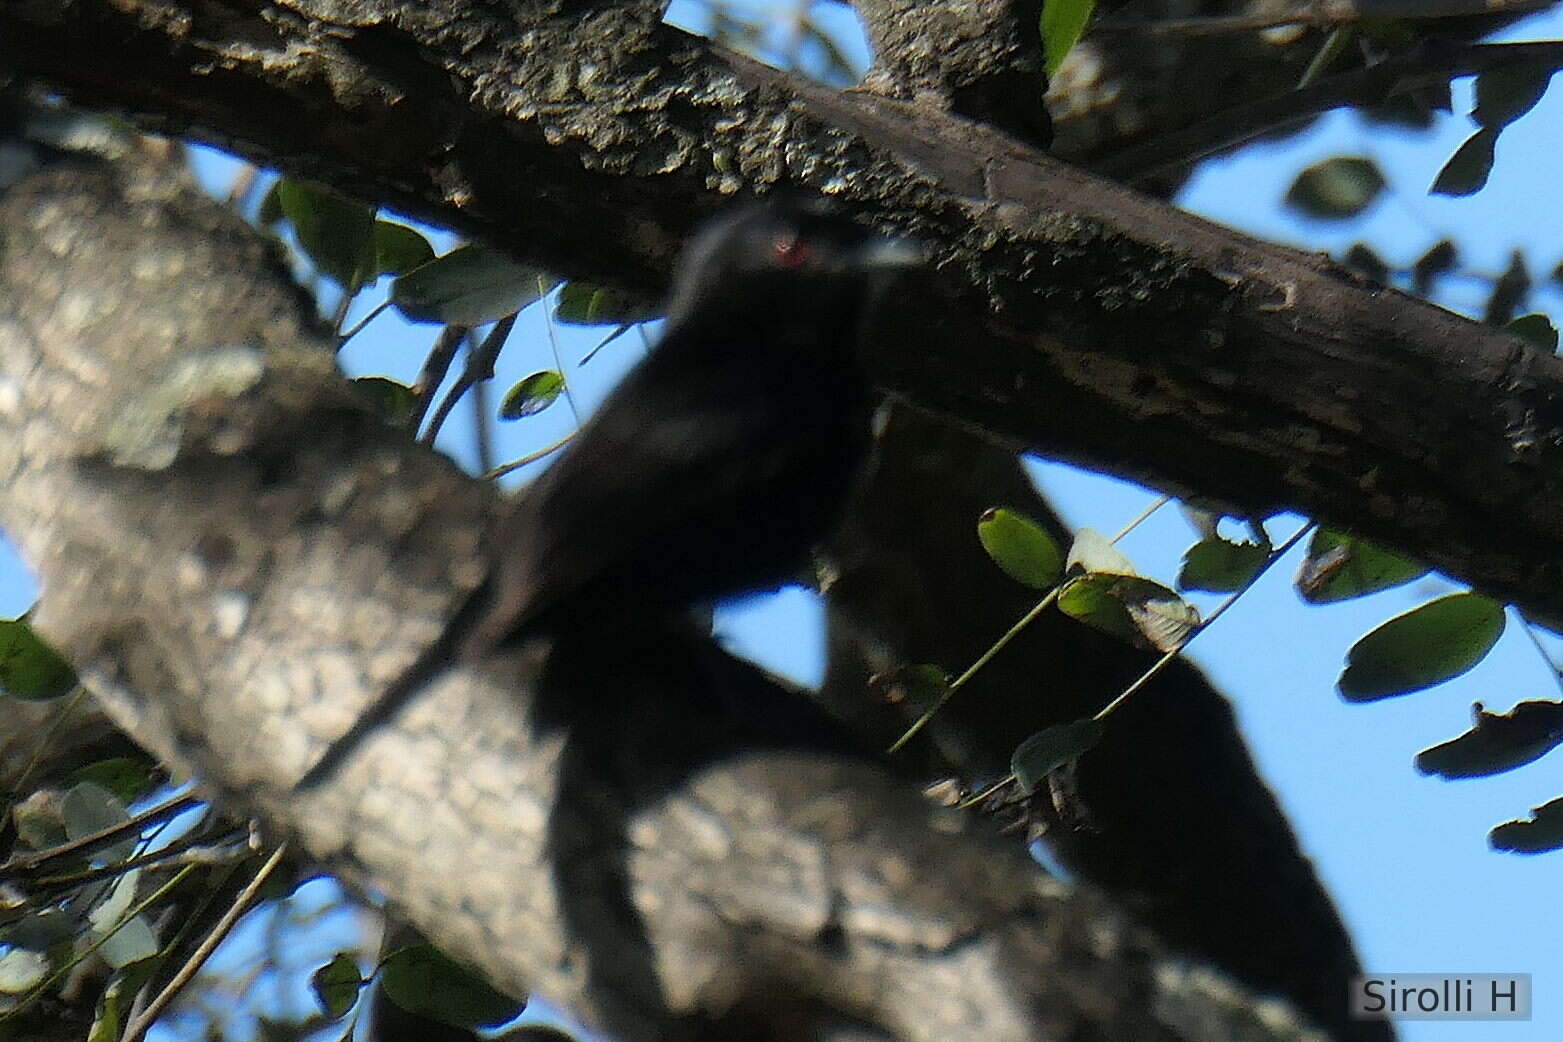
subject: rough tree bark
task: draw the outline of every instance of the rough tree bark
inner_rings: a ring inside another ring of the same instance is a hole
[[[124,726],[169,763],[198,769],[227,807],[259,813],[276,834],[291,833],[347,881],[376,886],[431,937],[515,991],[537,990],[626,1039],[889,1037],[932,1040],[1091,1037],[1126,1039],[1306,1038],[1306,1032],[1272,1003],[1255,1003],[1212,974],[1171,958],[1092,893],[1047,881],[1018,849],[983,835],[980,823],[936,809],[872,766],[799,748],[786,717],[790,694],[701,641],[660,634],[644,648],[588,649],[539,677],[536,649],[441,681],[400,729],[371,742],[334,789],[300,802],[287,785],[345,720],[344,701],[366,698],[396,670],[466,587],[495,496],[437,456],[385,431],[333,372],[329,342],[262,238],[166,170],[128,157],[117,164],[62,164],[13,187],[0,202],[0,470],[4,521],[48,588],[35,621],[67,650]],[[756,723],[751,706],[775,707]]]
[[[516,249],[560,272],[657,289],[683,231],[730,192],[780,181],[806,183],[873,212],[930,243],[939,269],[907,302],[878,372],[894,392],[1023,446],[1258,515],[1289,508],[1377,537],[1551,621],[1563,606],[1558,387],[1563,363],[1511,337],[1353,276],[1326,259],[1256,242],[1067,167],[954,115],[812,85],[615,8],[294,0],[242,8],[158,0],[39,0],[0,9],[8,63],[88,104],[136,113],[144,125],[193,135]]]
[[[936,111],[825,91],[725,54],[631,13],[449,4],[442,7],[290,2],[241,10],[162,2],[106,4],[75,0],[0,11],[0,39],[21,40],[10,61],[85,101],[127,108],[149,124],[216,139],[243,152],[510,244],[567,272],[655,287],[682,230],[723,192],[780,178],[824,187],[913,230],[938,247],[942,270],[882,364],[885,382],[913,401],[1030,446],[1094,462],[1170,488],[1203,490],[1250,512],[1299,505],[1416,550],[1448,569],[1553,611],[1548,577],[1529,566],[1556,558],[1557,519],[1545,502],[1557,476],[1548,390],[1558,377],[1554,365],[1503,337],[1353,280],[1325,262],[1256,244],[1053,165],[996,134]],[[1497,553],[1481,538],[1495,517],[1523,525],[1524,538]],[[1508,504],[1531,497],[1532,508],[1516,522]],[[277,740],[297,751],[298,736],[276,731]],[[476,539],[472,521],[448,527]],[[232,763],[201,755],[209,770]]]

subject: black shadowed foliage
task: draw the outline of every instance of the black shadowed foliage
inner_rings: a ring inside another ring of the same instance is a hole
[[[497,648],[542,633],[591,629],[605,632],[712,599],[777,585],[795,573],[838,518],[868,449],[872,391],[858,355],[864,321],[881,273],[916,262],[916,249],[878,235],[820,204],[788,201],[747,205],[715,220],[686,247],[676,270],[665,333],[654,351],[626,377],[551,468],[520,496],[492,542],[494,562],[489,578],[427,651],[305,776],[300,786],[312,786],[327,778],[359,742],[452,661],[480,659]]]

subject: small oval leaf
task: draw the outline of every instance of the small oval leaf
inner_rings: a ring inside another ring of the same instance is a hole
[[[566,283],[560,290],[555,310],[555,319],[564,324],[593,325],[608,324],[623,325],[649,321],[662,313],[656,302],[620,289],[583,282],[577,280]]]
[[[417,396],[411,387],[385,377],[370,376],[357,378],[352,381],[354,388],[367,399],[370,405],[385,423],[397,427],[406,426],[411,419],[417,406]]]
[[[1029,794],[1053,771],[1078,758],[1097,744],[1105,731],[1105,724],[1094,719],[1086,718],[1059,725],[1051,726],[1028,737],[1017,747],[1012,756],[1011,767],[1018,784]]]
[[[1343,258],[1343,264],[1369,281],[1381,286],[1387,285],[1390,278],[1390,266],[1370,247],[1360,242],[1352,245]]]
[[[0,621],[0,692],[24,700],[45,700],[62,696],[73,690],[79,681],[70,665],[38,636],[24,618]]]
[[[310,977],[311,986],[328,1019],[337,1020],[346,1015],[356,1002],[364,982],[356,961],[345,953],[339,953],[331,961],[317,969]]]
[[[1426,296],[1430,291],[1435,278],[1448,272],[1454,268],[1458,260],[1458,249],[1450,239],[1443,239],[1425,252],[1413,265],[1413,293]]]
[[[391,286],[390,301],[406,318],[416,321],[463,325],[479,325],[511,315],[545,295],[558,281],[532,268],[518,263],[505,254],[476,243],[468,243],[395,279]]]
[[[65,836],[74,840],[121,825],[130,820],[130,815],[116,796],[101,785],[88,781],[70,787],[60,801],[60,821],[65,827]],[[101,864],[111,864],[129,857],[140,841],[137,836],[131,835],[112,844],[100,847],[93,851],[93,859]]]
[[[118,757],[100,760],[77,769],[68,774],[63,783],[68,789],[84,782],[90,782],[103,788],[125,804],[131,803],[148,792],[167,775],[156,762],[146,758],[132,757]]]
[[[1563,849],[1563,797],[1533,808],[1531,820],[1515,820],[1498,825],[1489,832],[1489,843],[1494,849],[1523,854],[1537,854]]]
[[[566,389],[563,374],[553,370],[545,370],[533,373],[512,386],[504,397],[499,411],[500,418],[506,420],[516,420],[540,413],[554,403]]]
[[[1294,586],[1303,600],[1312,604],[1325,604],[1359,597],[1408,583],[1427,574],[1430,570],[1426,566],[1383,549],[1367,540],[1329,529],[1318,529],[1311,538],[1307,554],[1300,567]]]
[[[1177,581],[1179,589],[1224,593],[1233,592],[1242,588],[1262,570],[1269,558],[1270,547],[1251,542],[1235,543],[1217,537],[1196,543],[1185,552]]]
[[[1287,204],[1308,216],[1320,219],[1344,219],[1358,216],[1374,201],[1386,182],[1372,159],[1360,157],[1336,157],[1307,168],[1295,179],[1285,198]]]
[[[1505,616],[1502,604],[1474,593],[1459,593],[1436,599],[1387,621],[1361,639],[1348,651],[1347,665],[1338,682],[1338,690],[1344,699],[1354,702],[1372,701],[1429,687],[1465,673],[1485,656],[1504,631]]]
[[[1548,701],[1527,701],[1517,705],[1506,714],[1491,714],[1477,704],[1473,727],[1462,735],[1418,753],[1414,763],[1419,771],[1448,779],[1486,776],[1513,769],[1538,759],[1563,742],[1563,703]]]
[[[1004,508],[991,508],[983,513],[978,523],[978,539],[990,557],[1010,578],[1036,589],[1047,589],[1057,584],[1063,573],[1063,553],[1051,534],[1034,521],[1015,512]]]
[[[473,1029],[505,1023],[519,1014],[525,1005],[495,990],[470,970],[450,959],[430,945],[417,945],[397,951],[385,961],[381,968],[380,980],[387,996],[403,1009],[454,1027]]]
[[[1471,113],[1472,118],[1484,128],[1500,128],[1511,123],[1533,108],[1545,93],[1555,69],[1544,66],[1517,64],[1487,70],[1477,75],[1475,81],[1475,104]]]
[[[1460,197],[1474,194],[1486,185],[1495,157],[1496,130],[1483,128],[1470,136],[1455,152],[1440,171],[1429,190],[1430,194]]]
[[[399,275],[408,272],[433,259],[436,254],[425,236],[409,226],[383,220],[376,220],[373,229],[374,266],[376,275]]]
[[[339,195],[329,189],[284,177],[277,182],[275,189],[281,211],[291,224],[300,248],[320,272],[338,282],[349,294],[354,293],[373,277],[375,265],[374,208]]]

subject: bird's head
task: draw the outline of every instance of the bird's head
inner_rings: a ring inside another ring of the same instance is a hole
[[[909,241],[887,236],[855,222],[823,200],[784,199],[763,201],[734,209],[701,228],[680,256],[668,309],[669,321],[675,323],[694,313],[723,314],[752,311],[757,305],[789,308],[805,306],[849,311],[841,318],[854,318],[885,273],[919,265],[923,253]]]

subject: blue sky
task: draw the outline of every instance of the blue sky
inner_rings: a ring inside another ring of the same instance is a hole
[[[1450,783],[1422,777],[1410,765],[1415,752],[1465,730],[1473,700],[1502,712],[1521,699],[1559,697],[1556,682],[1513,621],[1496,650],[1473,672],[1432,690],[1366,706],[1347,706],[1333,690],[1346,650],[1357,637],[1388,617],[1454,586],[1436,577],[1356,602],[1324,608],[1305,607],[1290,589],[1296,560],[1282,563],[1193,647],[1191,654],[1236,704],[1244,734],[1354,934],[1364,965],[1373,972],[1528,972],[1534,974],[1534,1019],[1528,1023],[1403,1023],[1406,1042],[1563,1039],[1563,904],[1554,897],[1563,854],[1529,858],[1491,852],[1486,844],[1487,829],[1563,792],[1563,754],[1492,779]],[[1441,164],[1469,132],[1469,80],[1456,84],[1456,112],[1431,133],[1408,134],[1365,124],[1349,113],[1327,116],[1303,135],[1206,164],[1178,199],[1188,209],[1262,238],[1337,253],[1353,242],[1368,241],[1392,264],[1406,265],[1445,235],[1458,241],[1467,267],[1495,274],[1507,265],[1510,248],[1523,247],[1539,280],[1563,257],[1563,212],[1555,192],[1563,177],[1563,89],[1555,89],[1502,136],[1490,185],[1471,199],[1441,199],[1424,194]],[[823,652],[820,613],[812,595],[794,590],[722,610],[717,627],[735,650],[808,682],[819,678]],[[637,335],[622,336],[585,368],[574,364],[606,331],[548,327],[540,308],[524,312],[501,364],[495,399],[509,383],[562,357],[577,405],[584,414],[644,349]],[[1280,205],[1293,175],[1316,160],[1339,154],[1371,155],[1386,172],[1391,188],[1363,219],[1338,225],[1298,220]],[[1038,461],[1034,472],[1071,522],[1113,532],[1153,498],[1142,488]],[[355,375],[384,373],[409,381],[434,331],[383,316],[343,352],[343,364]],[[1130,536],[1124,546],[1144,574],[1170,580],[1193,533],[1170,507]],[[515,456],[557,438],[572,426],[571,411],[562,404],[518,424],[501,424],[500,458]],[[36,590],[8,548],[0,542],[0,615],[16,615],[30,605]],[[1478,281],[1450,278],[1439,287],[1446,307],[1479,310],[1485,292]],[[1504,39],[1563,37],[1563,16],[1543,16],[1515,26]],[[472,462],[464,410],[457,411],[444,446],[461,460]],[[1533,294],[1532,308],[1560,315],[1563,298],[1549,286]],[[826,2],[816,12],[851,33],[848,9]],[[227,176],[222,164],[207,158],[200,169],[217,184]],[[670,17],[699,24],[695,7],[681,0]],[[1279,540],[1301,520],[1280,517],[1269,526]]]

